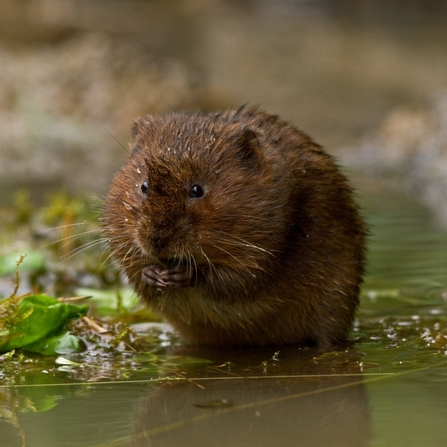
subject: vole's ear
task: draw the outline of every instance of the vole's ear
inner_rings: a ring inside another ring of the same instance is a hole
[[[260,168],[263,158],[258,134],[252,129],[247,125],[242,131],[238,139],[238,154],[246,166],[250,168]]]
[[[146,134],[151,127],[152,117],[153,116],[147,115],[136,120],[132,123],[131,130],[131,141],[133,142],[137,136],[138,134],[142,133]]]
[[[147,115],[140,118],[136,120],[132,123],[131,130],[130,151],[130,155],[134,156],[136,152],[140,150],[140,140],[143,139],[150,140],[150,137],[153,132],[154,119],[151,115]]]

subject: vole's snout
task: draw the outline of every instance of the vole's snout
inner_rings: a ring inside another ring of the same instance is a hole
[[[169,237],[155,236],[149,239],[149,241],[151,245],[154,249],[163,249],[167,247],[169,243]]]

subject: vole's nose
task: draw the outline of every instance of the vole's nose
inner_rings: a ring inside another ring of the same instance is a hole
[[[169,243],[169,238],[165,237],[156,236],[149,239],[152,247],[156,249],[161,249],[166,248]]]

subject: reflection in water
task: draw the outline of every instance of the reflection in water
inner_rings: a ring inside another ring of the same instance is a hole
[[[301,446],[365,446],[369,444],[370,423],[365,389],[359,377],[320,377],[316,378],[304,378],[215,380],[204,383],[204,390],[193,383],[185,383],[178,386],[161,388],[149,396],[139,411],[130,446],[194,446],[203,445],[226,446],[296,446],[298,439]],[[220,402],[227,403],[232,407],[226,408],[212,408]]]
[[[321,357],[313,357],[314,352],[288,349],[266,362],[258,363],[261,357],[260,351],[244,350],[231,360],[231,373],[218,375],[209,373],[206,381],[203,376],[189,381],[158,388],[148,396],[138,412],[129,446],[135,447],[150,446],[164,447],[185,446],[297,446],[341,446],[345,447],[369,445],[370,424],[367,395],[361,374],[349,375],[345,373],[359,373],[359,368],[354,360],[358,355],[351,351],[329,354]],[[266,374],[255,374],[263,368]]]

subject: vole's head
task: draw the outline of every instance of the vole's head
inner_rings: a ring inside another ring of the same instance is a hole
[[[179,114],[173,114],[166,117],[143,117],[134,124],[130,157],[115,178],[109,192],[105,214],[106,232],[116,256],[123,262],[161,263],[174,261],[201,264],[217,264],[237,267],[258,268],[262,259],[271,256],[269,234],[273,226],[271,205],[266,198],[269,193],[263,191],[270,172],[261,149],[262,136],[244,124],[236,122],[224,122],[218,115],[204,116],[190,116]]]

